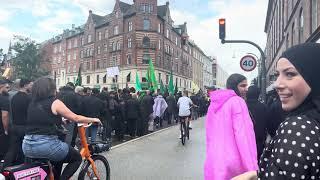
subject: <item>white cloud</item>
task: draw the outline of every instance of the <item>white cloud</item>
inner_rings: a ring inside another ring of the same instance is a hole
[[[82,14],[85,16],[88,16],[89,9],[90,10],[94,11],[92,12],[99,15],[105,15],[110,13],[113,9],[115,2],[115,0],[95,0],[93,4],[92,1],[93,0],[73,0],[73,4],[77,6],[82,10]]]
[[[50,14],[50,9],[49,9],[52,2],[51,2],[48,0],[34,0],[32,3],[32,14],[35,16],[46,16]]]
[[[57,34],[61,32],[62,28],[60,28],[64,25],[69,25],[73,23],[76,15],[75,13],[65,10],[60,10],[56,11],[54,16],[51,17],[39,22],[38,24],[38,28],[39,28],[46,32],[55,33]]]
[[[0,23],[6,22],[10,19],[10,15],[11,15],[10,11],[3,9],[0,8]]]
[[[2,26],[0,26],[0,48],[3,48],[5,53],[6,53],[9,45],[10,39],[12,39],[14,33],[12,32],[8,29]]]

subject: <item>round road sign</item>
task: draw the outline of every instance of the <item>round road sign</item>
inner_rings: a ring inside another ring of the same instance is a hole
[[[240,66],[243,70],[248,72],[253,70],[255,69],[257,65],[257,61],[253,56],[249,55],[245,55],[245,56],[241,58],[240,62]]]

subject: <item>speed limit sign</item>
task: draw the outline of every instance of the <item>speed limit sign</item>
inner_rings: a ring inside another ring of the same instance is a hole
[[[245,55],[247,56],[242,57],[240,61],[240,67],[245,71],[250,72],[248,71],[252,71],[256,68],[257,64],[257,60],[254,57],[250,55]]]

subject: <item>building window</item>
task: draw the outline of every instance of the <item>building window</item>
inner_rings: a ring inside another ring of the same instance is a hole
[[[97,75],[96,78],[96,83],[99,84],[99,75]]]
[[[89,74],[86,78],[87,84],[90,84],[90,77]]]
[[[57,53],[58,49],[57,50],[57,46],[54,46],[54,53]]]
[[[69,41],[68,42],[68,49],[71,49],[72,48],[72,44],[71,40]]]
[[[74,39],[74,48],[77,47],[78,43],[77,39]]]
[[[150,47],[150,41],[149,37],[145,36],[143,39],[143,47],[145,48]]]
[[[108,45],[106,44],[104,44],[104,50],[106,53],[108,49]]]
[[[119,33],[119,28],[117,24],[115,27],[114,25],[114,35],[118,35]]]
[[[105,39],[107,39],[109,35],[108,30],[107,28],[105,31],[105,36],[104,34]]]
[[[73,72],[76,72],[76,65],[74,65],[73,68]]]
[[[166,75],[166,84],[168,84],[169,80],[169,75]]]
[[[92,36],[90,35],[88,35],[88,43],[91,43],[92,41]]]
[[[128,21],[128,30],[129,32],[132,31],[132,27],[133,25],[131,20],[129,23]]]
[[[67,72],[70,73],[71,71],[71,67],[69,65],[67,68]]]
[[[295,44],[294,40],[295,32],[295,23],[292,24],[292,28],[291,41],[291,46],[293,46]],[[292,3],[293,3],[293,2],[292,1]]]
[[[102,38],[102,33],[100,32],[98,32],[98,40],[101,40]]]
[[[83,58],[84,56],[84,51],[82,49],[80,52],[80,58]]]
[[[170,32],[169,28],[167,28],[166,37],[169,38],[170,36]]]
[[[303,9],[301,9],[300,11],[300,15],[299,18],[300,16],[299,23],[299,33],[298,31],[299,35],[299,43],[302,43],[303,41],[303,30],[304,24],[303,13]]]
[[[312,34],[318,27],[318,20],[317,22],[318,16],[318,12],[317,14],[318,8],[318,0],[312,0],[311,11],[311,19],[312,23],[311,21],[312,26],[311,24]]]
[[[103,83],[106,83],[106,78],[107,80],[106,76],[106,74],[103,78]]]
[[[120,50],[121,46],[120,48],[120,43],[121,42],[117,41],[117,50]]]
[[[148,19],[144,19],[143,22],[143,30],[149,30],[150,28],[150,20]]]
[[[84,38],[82,36],[81,41],[81,45],[84,45]]]
[[[178,38],[176,36],[175,40],[175,44],[178,45]]]
[[[71,54],[68,54],[67,59],[69,62],[71,59]]]
[[[87,70],[90,70],[91,69],[89,60],[87,63]]]
[[[158,27],[158,33],[161,33],[161,24],[159,22]]]
[[[97,48],[97,54],[99,55],[101,53],[101,49],[99,45]]]
[[[131,55],[132,54],[128,54],[127,57],[127,63],[128,65],[131,64],[131,58],[132,60]]]
[[[128,48],[131,48],[132,46],[132,39],[130,38],[128,38]]]
[[[182,80],[180,78],[180,88],[182,85]]]
[[[161,73],[158,73],[158,82],[161,82]]]
[[[111,46],[112,44],[112,50],[115,51],[116,51],[116,43],[114,42],[112,42]]]
[[[150,55],[151,54],[146,54],[146,52],[143,56],[143,59],[142,63],[144,64],[148,64],[149,63]]]
[[[97,60],[96,64],[96,68],[99,69],[100,69],[100,60]]]
[[[74,51],[73,56],[73,60],[76,60],[77,55],[77,51]]]
[[[116,66],[117,62],[117,58],[114,54],[114,56],[112,56],[112,63],[111,61],[112,64],[110,65],[115,66]]]
[[[161,48],[161,39],[159,39],[158,45],[159,51]]]

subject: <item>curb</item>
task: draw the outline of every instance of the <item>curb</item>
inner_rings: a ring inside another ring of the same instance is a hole
[[[112,150],[120,147],[133,142],[140,140],[140,139],[154,135],[167,130],[177,126],[178,124],[172,126],[156,131],[143,136],[133,139],[117,145],[111,147],[110,150]]]

